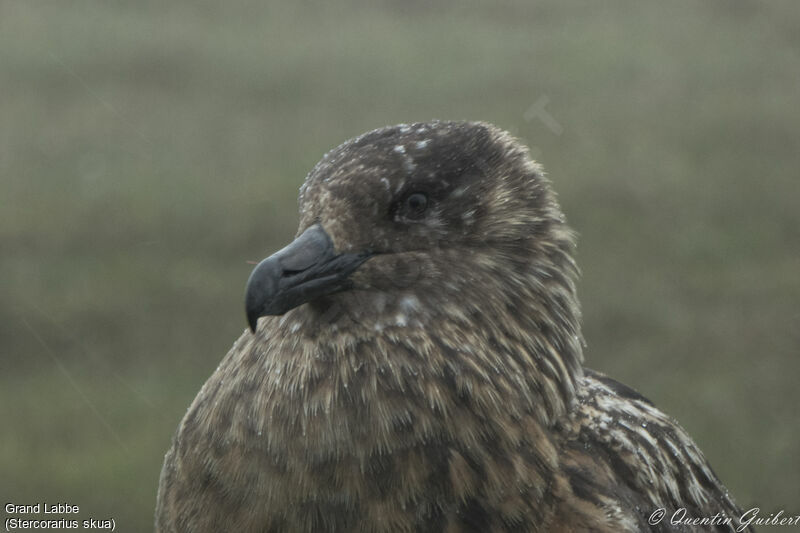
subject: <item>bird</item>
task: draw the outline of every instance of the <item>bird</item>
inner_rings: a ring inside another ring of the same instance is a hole
[[[485,122],[435,120],[380,128],[351,139],[325,154],[305,178],[299,193],[299,229],[293,242],[257,264],[247,281],[245,302],[248,327],[200,390],[178,427],[164,461],[157,496],[155,527],[157,532],[547,532],[736,531],[742,513],[686,430],[635,390],[585,366],[574,231],[568,225],[549,180],[524,144],[502,129]]]

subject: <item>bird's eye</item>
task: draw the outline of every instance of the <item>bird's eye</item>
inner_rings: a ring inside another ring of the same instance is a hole
[[[412,219],[416,219],[422,217],[428,206],[428,198],[426,194],[418,192],[409,195],[406,199],[404,205],[405,217]]]

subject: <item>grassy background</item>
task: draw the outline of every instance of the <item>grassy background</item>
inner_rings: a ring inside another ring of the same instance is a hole
[[[0,4],[0,491],[2,503],[66,502],[81,506],[81,517],[116,518],[119,531],[150,530],[158,475],[173,429],[201,385],[245,326],[241,299],[251,264],[290,239],[296,224],[295,197],[304,175],[326,150],[363,131],[391,123],[438,118],[482,119],[496,123],[524,139],[549,172],[571,223],[579,231],[587,362],[643,392],[688,428],[741,505],[800,514],[800,356],[800,4],[790,0],[759,4],[743,1],[646,3],[537,2],[336,2],[336,6],[248,1],[5,1]]]

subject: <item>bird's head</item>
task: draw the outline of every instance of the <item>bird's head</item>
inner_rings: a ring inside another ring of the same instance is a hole
[[[436,315],[467,323],[472,316],[524,318],[540,331],[555,328],[574,338],[579,337],[579,311],[574,284],[577,272],[572,256],[574,240],[546,179],[525,148],[510,135],[486,123],[437,121],[380,128],[351,140],[326,154],[310,173],[300,191],[300,226],[296,240],[257,265],[247,284],[246,307],[249,324],[255,333],[259,316],[284,314],[300,306],[330,321],[351,320],[381,332],[385,327],[424,325]]]

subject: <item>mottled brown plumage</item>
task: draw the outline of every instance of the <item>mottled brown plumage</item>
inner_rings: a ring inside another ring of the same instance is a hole
[[[376,129],[333,150],[312,170],[301,190],[298,240],[257,267],[248,285],[247,312],[256,333],[243,333],[197,396],[178,429],[162,470],[156,516],[157,532],[341,532],[668,531],[671,511],[686,507],[686,517],[737,517],[741,514],[686,432],[643,397],[609,378],[584,369],[572,234],[539,167],[531,161],[525,148],[507,134],[485,123],[433,122]],[[667,519],[651,527],[647,519],[658,507],[667,509]],[[684,526],[685,531],[708,531],[709,526]]]

